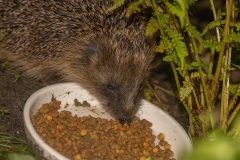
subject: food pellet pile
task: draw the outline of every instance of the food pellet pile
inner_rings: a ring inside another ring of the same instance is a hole
[[[144,160],[149,157],[153,159],[160,158],[167,160],[174,160],[170,144],[164,140],[164,134],[160,133],[157,137],[159,140],[159,144],[155,146],[154,141],[156,137],[152,133],[151,126],[152,124],[146,120],[140,120],[136,116],[130,126],[127,124],[122,125],[118,121],[99,118],[95,118],[90,116],[82,117],[72,116],[70,111],[63,111],[59,112],[61,101],[53,101],[43,105],[35,114],[32,118],[32,123],[37,132],[46,143],[59,152],[69,158],[74,160],[89,159],[108,159],[131,160]]]

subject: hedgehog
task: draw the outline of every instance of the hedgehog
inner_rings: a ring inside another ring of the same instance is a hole
[[[122,123],[130,123],[132,119],[139,109],[142,102],[144,86],[149,76],[152,66],[152,62],[154,58],[154,41],[145,36],[145,30],[146,24],[142,15],[134,15],[128,18],[125,17],[126,9],[126,4],[113,11],[108,11],[108,8],[114,4],[114,0],[14,0],[1,0],[0,5],[0,58],[9,61],[21,71],[22,75],[38,79],[52,78],[59,77],[67,81],[76,83],[87,89],[90,93],[96,97],[107,112]]]

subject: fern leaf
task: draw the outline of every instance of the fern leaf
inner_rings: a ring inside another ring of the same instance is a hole
[[[204,70],[206,74],[209,74],[209,69],[208,65],[207,65],[202,61],[200,61],[200,66],[203,70],[203,72]]]
[[[183,39],[182,35],[178,33],[173,31],[172,29],[168,28],[167,31],[170,38],[171,38],[172,46],[174,49],[179,59],[181,68],[183,69],[185,64],[185,57],[188,56],[188,53],[186,45],[183,41]]]
[[[190,33],[191,35],[191,36],[195,37],[199,37],[200,36],[200,32],[197,30],[195,26],[191,25],[187,25],[185,29],[185,31]]]
[[[180,63],[178,57],[177,58],[176,54],[171,53],[167,55],[163,58],[163,61],[168,62],[173,62],[177,64],[179,67]]]
[[[240,96],[240,92],[238,88],[240,87],[240,84],[230,84],[229,89],[229,91],[233,94],[237,94],[235,95]]]
[[[164,44],[163,41],[160,41],[158,46],[157,46],[155,51],[160,53],[164,53],[165,52],[169,54],[167,55],[171,55],[171,58],[174,51],[172,47],[172,43],[170,42],[168,38],[167,39],[166,37],[165,42]],[[177,59],[177,58],[178,57],[174,56],[175,58],[172,59],[172,61],[179,65],[180,65],[179,61],[177,62],[174,60]],[[161,36],[160,37],[161,39]]]
[[[189,35],[197,40],[198,44],[197,46],[196,44],[197,49],[196,47],[197,51],[200,51],[202,48],[202,42],[203,40],[201,36],[199,31],[197,30],[195,26],[189,25],[188,24],[185,28],[185,32],[188,32]],[[189,45],[192,53],[193,53],[195,52],[193,46],[193,45],[191,42]]]
[[[237,33],[233,32],[224,37],[223,42],[227,43],[234,42],[240,43],[240,33]]]
[[[109,8],[108,11],[111,11],[121,6],[125,3],[126,0],[115,0],[115,1],[112,7]]]
[[[239,69],[240,69],[240,65],[237,65],[232,63],[233,66]]]
[[[218,27],[224,24],[225,24],[225,20],[216,20],[218,21],[213,21],[208,24],[203,30],[201,34],[201,36],[205,35],[208,31],[208,30],[212,29],[216,27]]]
[[[133,2],[128,6],[127,10],[126,17],[129,17],[133,14],[141,11],[140,5],[144,3],[144,0],[137,0]]]
[[[149,21],[146,28],[146,34],[147,36],[151,36],[159,30],[159,25],[155,17],[153,16],[152,16]]]
[[[164,53],[164,46],[163,41],[160,41],[159,45],[156,47],[155,52]]]
[[[148,101],[152,101],[153,97],[155,97],[154,91],[152,87],[151,87],[149,83],[147,83],[145,88],[144,91],[143,95],[146,100]]]
[[[209,73],[209,69],[208,66],[201,61],[199,62],[193,61],[195,62],[193,62],[190,64],[187,63],[185,66],[186,69],[190,71],[195,70],[197,70],[199,66],[200,67],[204,70],[202,71],[206,71],[204,72],[208,74]]]
[[[208,31],[208,30],[212,29],[216,27],[220,27],[220,26],[225,24],[226,21],[224,20],[219,20],[211,22],[204,28],[204,29],[202,33],[201,32],[201,36],[205,35]],[[235,27],[236,29],[236,31],[240,31],[240,23],[238,22],[230,22],[230,24],[228,24],[232,27]]]
[[[211,40],[204,40],[203,43],[203,47],[205,48],[216,49],[217,53],[218,52],[220,51],[220,47],[221,43],[210,39]]]
[[[151,101],[152,99],[152,94],[150,90],[149,89],[143,92],[145,93],[143,94],[144,98],[148,101]]]
[[[188,98],[188,96],[192,91],[190,88],[185,86],[186,87],[181,87],[180,90],[180,99],[181,101],[185,99],[187,96]]]
[[[217,19],[220,20],[225,18],[226,14],[226,12],[220,12],[218,13],[217,14]]]
[[[189,25],[187,25],[185,29],[185,32],[188,32],[190,35],[198,40],[198,41],[200,45],[203,40],[201,37],[201,34],[200,33],[195,26]]]
[[[152,3],[151,0],[145,0],[145,5],[148,7],[152,7]]]
[[[187,10],[187,6],[186,6],[187,4],[185,0],[177,0],[173,1],[173,3],[167,2],[166,1],[166,5],[169,9],[169,10],[172,14],[177,16],[180,22],[181,27],[183,28],[185,25],[185,21]]]
[[[237,28],[236,29],[236,31],[240,31],[240,23],[238,22],[230,22],[230,26],[233,27]]]
[[[190,64],[187,63],[185,66],[186,69],[190,71],[193,70],[197,69],[200,65],[199,63],[194,61],[195,62],[193,62]]]
[[[182,101],[183,100],[190,95],[193,89],[193,87],[190,81],[190,79],[187,75],[185,78],[185,81],[182,83],[184,83],[183,87],[180,88],[180,94],[179,92],[180,96],[180,100]]]
[[[199,79],[200,77],[200,73],[198,72],[192,72],[190,76],[192,80],[193,79]]]
[[[188,4],[186,0],[176,0],[176,1],[178,4],[181,10],[185,12],[183,13],[186,13],[187,4]],[[184,16],[184,18],[185,18],[185,17]]]
[[[160,21],[160,25],[164,27],[164,26],[168,26],[169,24],[169,15],[162,13],[159,14]]]
[[[189,6],[194,4],[197,0],[188,0],[186,1],[187,3],[187,9],[189,9]]]

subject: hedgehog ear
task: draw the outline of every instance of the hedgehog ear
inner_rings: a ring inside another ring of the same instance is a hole
[[[84,61],[85,65],[90,65],[94,63],[98,62],[99,57],[101,53],[102,47],[100,42],[95,40],[94,40],[92,41],[91,41],[87,44],[85,45],[84,52],[83,51],[84,55],[83,56],[85,60]]]
[[[91,42],[86,46],[85,51],[85,52],[89,58],[93,58],[92,57],[97,55],[101,53],[102,47],[99,41],[95,40]]]
[[[108,42],[106,37],[98,37],[93,40],[87,45],[86,46],[85,51],[86,57],[87,55],[88,60],[93,60],[95,61],[100,58],[102,59],[104,56],[106,59],[107,55],[106,54],[110,52],[111,48],[110,44]]]

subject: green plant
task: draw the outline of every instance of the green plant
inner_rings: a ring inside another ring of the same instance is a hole
[[[214,19],[201,31],[191,24],[189,17],[189,8],[194,4],[196,0],[174,0],[170,1],[164,0],[133,0],[127,7],[127,11],[126,16],[128,17],[136,13],[149,9],[153,12],[147,25],[146,32],[146,36],[158,35],[160,38],[160,42],[156,48],[156,52],[165,54],[164,60],[171,65],[174,77],[181,101],[189,115],[190,129],[190,133],[192,137],[198,137],[205,138],[208,132],[217,129],[221,129],[225,134],[237,130],[231,125],[233,120],[239,112],[240,106],[239,98],[240,94],[240,84],[230,84],[229,79],[229,72],[235,68],[239,68],[239,65],[235,65],[230,62],[233,55],[233,48],[239,52],[240,48],[240,24],[237,20],[240,9],[240,1],[228,0],[226,3],[226,11],[221,11],[221,9],[216,10],[213,0],[209,0],[209,7],[211,7]],[[210,50],[210,64],[204,64],[200,57],[204,50]],[[218,96],[220,98],[220,120],[214,118],[214,112],[217,107]],[[124,4],[127,0],[116,0],[114,4],[109,10],[112,10]],[[216,61],[213,59],[217,57]]]
[[[5,115],[10,113],[11,112],[7,109],[0,109],[0,116],[4,117],[3,116]]]
[[[31,156],[33,155],[32,151],[28,148],[26,142],[25,142],[22,140],[15,137],[10,136],[9,134],[3,133],[0,132],[0,159],[7,160],[33,160],[38,159],[38,158]]]
[[[240,158],[240,134],[236,134],[229,136],[225,134],[222,130],[216,130],[207,134],[204,142],[200,140],[196,140],[196,141],[193,146],[193,151],[187,154],[182,158],[185,160],[235,160],[239,160]],[[236,131],[236,132],[240,133],[240,126],[239,119],[240,121],[240,116],[238,116],[238,121],[236,118],[233,124],[237,130]]]
[[[13,76],[14,80],[15,83],[21,76],[16,70],[13,66],[11,66],[10,62],[6,61],[2,62],[0,62],[0,69],[5,70],[5,72]]]

